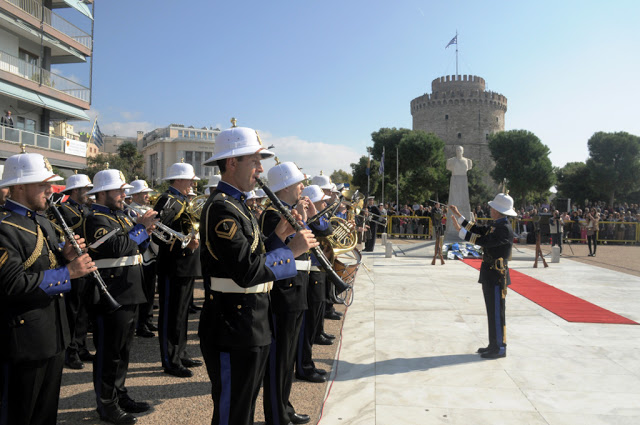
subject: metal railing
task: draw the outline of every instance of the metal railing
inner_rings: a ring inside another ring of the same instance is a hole
[[[33,64],[0,50],[0,69],[51,88],[55,90],[86,102],[89,102],[90,92],[88,88],[66,78]]]
[[[35,0],[5,0],[41,21],[61,32],[90,49],[92,48],[92,39],[91,35],[77,27],[49,9],[43,6],[42,3]],[[42,18],[44,10],[44,21]]]
[[[24,130],[2,126],[0,126],[0,141],[9,142],[33,146],[54,151],[64,152],[65,142],[63,138],[42,133],[36,133]]]

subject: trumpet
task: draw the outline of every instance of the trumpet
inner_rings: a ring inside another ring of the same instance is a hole
[[[184,249],[190,243],[194,236],[192,233],[185,235],[179,232],[160,222],[155,223],[156,229],[151,233],[163,242],[168,244],[172,243],[176,239],[181,242],[181,248]],[[140,216],[144,215],[146,211],[141,208],[130,205],[127,207]]]

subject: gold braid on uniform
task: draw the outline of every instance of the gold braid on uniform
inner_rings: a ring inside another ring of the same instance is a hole
[[[465,227],[466,230],[469,231],[470,231],[473,226],[475,225],[475,222],[468,222],[466,226]]]
[[[215,254],[214,253],[209,239],[207,236],[206,241],[205,244],[209,252],[212,256],[214,259],[219,260]],[[211,207],[212,203],[207,207],[207,211],[205,213],[206,220],[205,225],[208,232],[209,226],[209,214],[208,212]]]
[[[249,221],[252,223],[253,229],[253,233],[254,239],[251,246],[251,253],[254,253],[260,241],[260,240],[259,236],[255,237],[261,233],[256,221],[255,220],[255,216],[253,220],[249,217],[241,210],[234,204],[225,199],[225,202],[232,206],[243,216]]]
[[[33,252],[27,260],[23,264],[25,270],[29,269],[38,260],[41,255],[45,245],[44,240],[45,240],[44,235],[39,225],[37,225],[37,235],[36,246]],[[49,269],[55,269],[58,265],[57,260],[54,253],[49,248],[48,252],[49,262]]]

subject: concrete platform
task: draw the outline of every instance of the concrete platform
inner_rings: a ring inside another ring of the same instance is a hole
[[[340,352],[320,424],[448,424],[471,425],[475,424],[586,425],[640,423],[640,326],[570,323],[512,291],[507,296],[507,319],[508,357],[496,360],[485,360],[475,353],[476,348],[487,345],[487,322],[477,270],[459,261],[446,261],[445,265],[430,265],[434,249],[427,243],[394,245],[394,257],[385,259],[384,247],[377,245],[374,253],[365,253],[356,283],[356,301],[346,312]],[[534,250],[519,248],[510,264],[512,268],[640,323],[640,278],[567,259],[533,269]]]

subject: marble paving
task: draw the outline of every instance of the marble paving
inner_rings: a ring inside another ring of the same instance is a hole
[[[395,246],[393,258],[385,258],[383,247],[378,245],[374,253],[365,253],[356,283],[356,301],[346,312],[341,345],[320,424],[415,425],[436,424],[565,425],[640,424],[640,325],[569,323],[511,290],[507,298],[508,357],[496,360],[485,360],[475,353],[476,349],[487,344],[486,316],[476,270],[458,261],[447,261],[445,265],[431,265],[432,253],[424,245],[415,250],[409,245]],[[640,323],[640,278],[564,259],[545,268],[533,268],[533,253],[527,250],[514,251],[512,268]]]

